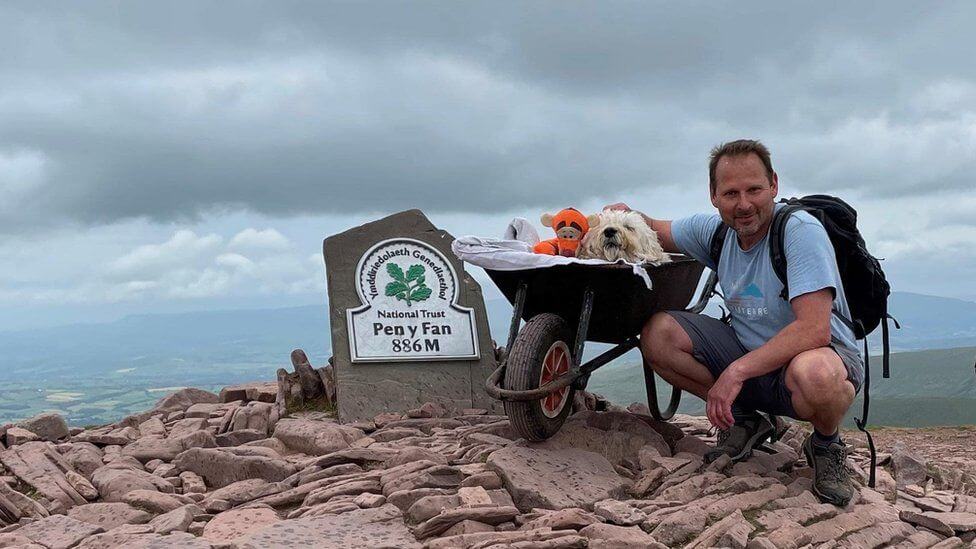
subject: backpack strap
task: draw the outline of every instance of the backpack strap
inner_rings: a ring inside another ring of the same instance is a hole
[[[717,276],[719,262],[724,243],[731,228],[723,222],[720,222],[712,236],[709,249],[709,256],[712,260],[715,266],[715,270],[712,276]],[[719,306],[723,313],[719,320],[731,326],[731,312],[725,310],[723,307]],[[717,295],[725,298],[718,290],[716,284],[713,288],[709,297]]]
[[[866,429],[869,409],[870,393],[870,369],[867,339],[865,336],[864,341],[864,382],[863,386],[862,417],[854,419],[856,425],[859,430],[865,433],[870,453],[870,462],[871,466],[869,475],[868,486],[874,489],[876,481],[876,465],[877,459],[876,450],[871,433]]]
[[[723,222],[720,222],[711,239],[709,251],[709,256],[716,267],[716,273],[718,266],[722,249],[730,227]]]
[[[890,353],[889,346],[889,330],[888,321],[891,320],[895,325],[896,329],[901,329],[900,325],[897,320],[887,312],[887,300],[885,300],[883,315],[881,319],[883,350],[883,378],[890,378],[889,357]]]
[[[787,265],[785,253],[785,225],[790,215],[797,211],[804,210],[801,206],[787,203],[787,204],[775,212],[770,227],[770,256],[773,269],[777,277],[783,285],[783,289],[780,295],[781,298],[788,301],[788,288]]]

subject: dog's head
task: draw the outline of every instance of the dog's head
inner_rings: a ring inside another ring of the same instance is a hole
[[[596,258],[614,261],[621,259],[631,262],[640,262],[644,261],[663,262],[669,260],[659,242],[656,234],[646,223],[640,213],[633,211],[605,210],[589,219],[590,229],[582,240],[578,256],[586,258]]]

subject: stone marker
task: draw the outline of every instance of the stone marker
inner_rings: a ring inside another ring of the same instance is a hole
[[[495,367],[494,352],[480,285],[463,270],[463,266],[449,249],[454,237],[436,227],[418,210],[408,210],[327,238],[322,245],[326,265],[339,420],[345,422],[368,419],[382,412],[410,410],[432,400],[451,408],[495,408],[495,402],[484,393],[483,382]]]

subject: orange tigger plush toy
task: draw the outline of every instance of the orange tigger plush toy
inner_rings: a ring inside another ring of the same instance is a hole
[[[587,217],[574,208],[566,208],[553,215],[546,213],[542,215],[541,221],[544,226],[553,228],[557,237],[552,239],[541,241],[534,246],[533,251],[540,254],[555,255],[570,257],[575,257],[577,249],[583,236],[589,229],[590,224]]]

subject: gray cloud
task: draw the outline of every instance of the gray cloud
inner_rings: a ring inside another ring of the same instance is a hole
[[[0,8],[0,80],[0,220],[0,231],[36,230],[64,223],[99,225],[142,216],[156,221],[197,220],[216,211],[244,210],[275,216],[383,211],[420,207],[433,212],[501,212],[518,206],[538,208],[655,187],[701,185],[707,148],[724,139],[751,135],[769,142],[780,173],[801,188],[891,197],[971,189],[976,160],[976,68],[968,58],[975,44],[968,26],[976,12],[972,3],[863,5],[782,3],[749,10],[734,4],[615,3],[607,4],[442,3],[325,4],[271,3],[66,4],[41,2]]]

